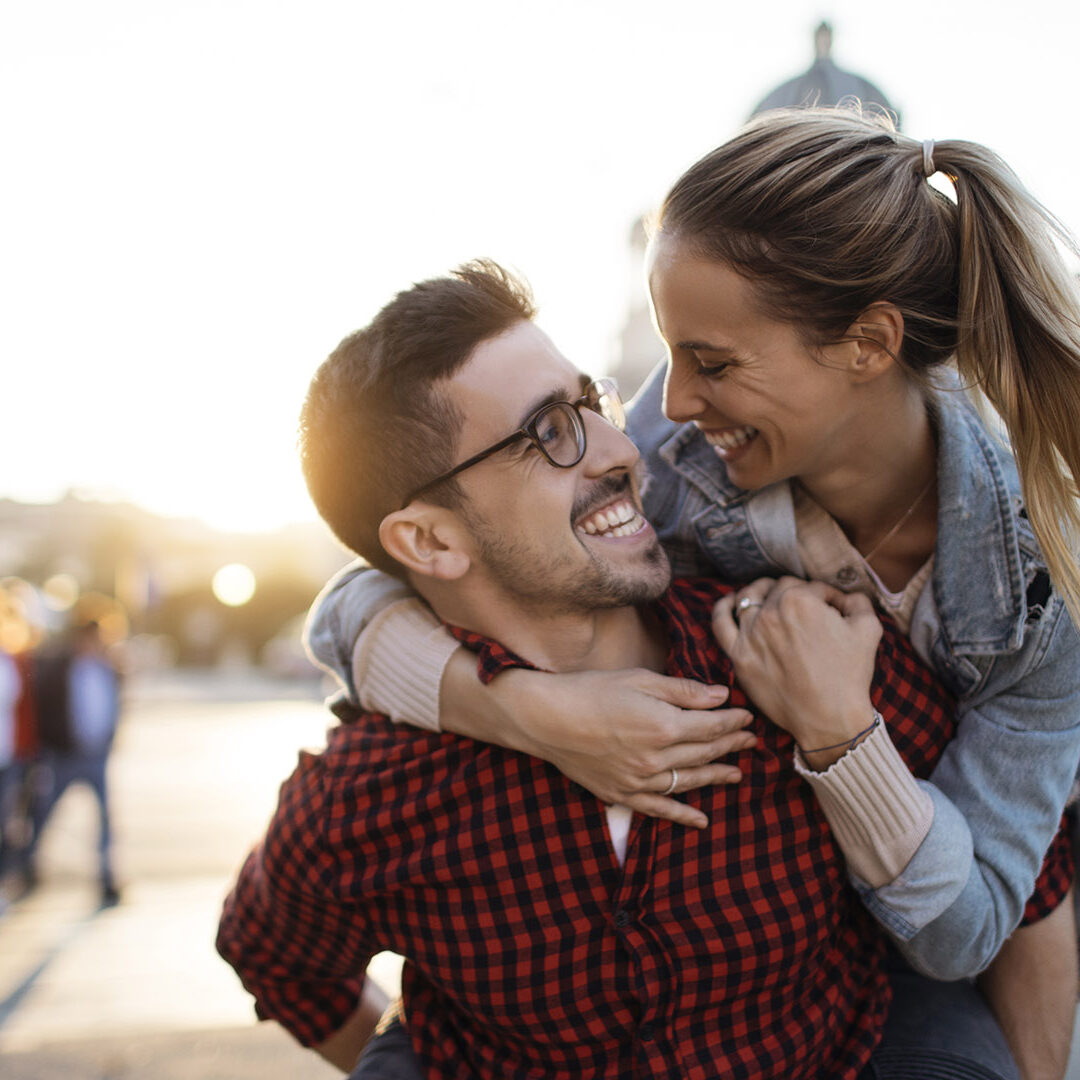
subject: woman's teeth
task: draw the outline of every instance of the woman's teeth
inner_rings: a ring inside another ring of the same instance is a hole
[[[578,529],[590,535],[618,537],[631,535],[639,531],[645,524],[644,519],[628,499],[608,506],[589,515],[578,524]]]
[[[756,428],[748,425],[740,428],[735,428],[718,431],[705,432],[705,438],[713,447],[723,450],[731,450],[743,445],[751,440],[758,433]]]

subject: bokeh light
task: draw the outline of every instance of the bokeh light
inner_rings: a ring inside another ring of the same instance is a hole
[[[61,612],[68,611],[74,606],[80,595],[80,587],[78,581],[73,575],[65,573],[57,573],[46,580],[42,588],[44,602],[52,611]]]
[[[212,590],[216,600],[229,607],[239,607],[249,602],[254,595],[256,588],[256,579],[254,573],[248,566],[238,563],[231,563],[220,568],[214,575],[212,582]]]

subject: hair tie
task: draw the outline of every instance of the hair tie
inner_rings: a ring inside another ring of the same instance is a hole
[[[933,160],[933,153],[935,142],[932,138],[923,141],[922,146],[922,165],[924,177],[929,179],[937,170]]]

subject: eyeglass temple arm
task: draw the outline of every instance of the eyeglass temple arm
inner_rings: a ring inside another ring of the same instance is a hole
[[[521,439],[530,437],[524,428],[518,430],[499,442],[459,464],[447,472],[433,479],[411,493],[401,506],[406,506],[418,496],[438,484],[451,479],[463,471]]]

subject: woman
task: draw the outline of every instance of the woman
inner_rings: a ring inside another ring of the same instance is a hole
[[[671,352],[665,386],[655,377],[632,409],[631,430],[650,466],[644,504],[679,573],[713,573],[737,582],[792,572],[870,594],[909,632],[919,652],[958,697],[958,736],[927,786],[859,767],[888,733],[844,730],[846,784],[813,781],[868,906],[913,962],[941,978],[959,978],[984,968],[1017,924],[1064,805],[1080,752],[1080,646],[1067,609],[1080,612],[1080,573],[1071,554],[1080,525],[1074,478],[1080,474],[1080,320],[1073,285],[1052,247],[1057,228],[993,154],[971,143],[920,144],[898,135],[886,122],[843,110],[769,113],[686,172],[664,202],[650,251],[649,281],[657,322]],[[481,691],[465,657],[454,656],[442,681],[442,726],[544,756],[601,797],[698,825],[690,807],[670,812],[667,796],[738,775],[710,762],[716,734],[701,717],[675,742],[673,712],[656,709],[656,696],[687,707],[716,704],[643,675],[558,677],[523,672]],[[399,641],[419,612],[407,604],[388,607],[372,623],[358,664],[369,704],[411,717],[437,712],[437,674],[421,709],[416,688],[386,698],[387,684],[408,684],[418,669],[387,675],[386,654],[418,656]],[[753,680],[778,650],[782,596],[755,582],[732,602],[743,605],[743,627],[721,609],[718,629],[752,695],[768,693]],[[982,390],[1006,423],[1019,467],[973,416],[959,389],[936,386],[931,374],[954,357],[962,380]],[[895,786],[900,793],[867,832],[861,814]],[[896,848],[894,822],[911,813],[923,823]],[[424,631],[436,674],[451,649]],[[800,744],[797,709],[770,702]],[[955,202],[926,182],[938,169],[953,181]],[[382,586],[367,582],[363,604],[370,615]],[[318,636],[349,606],[339,602]]]

